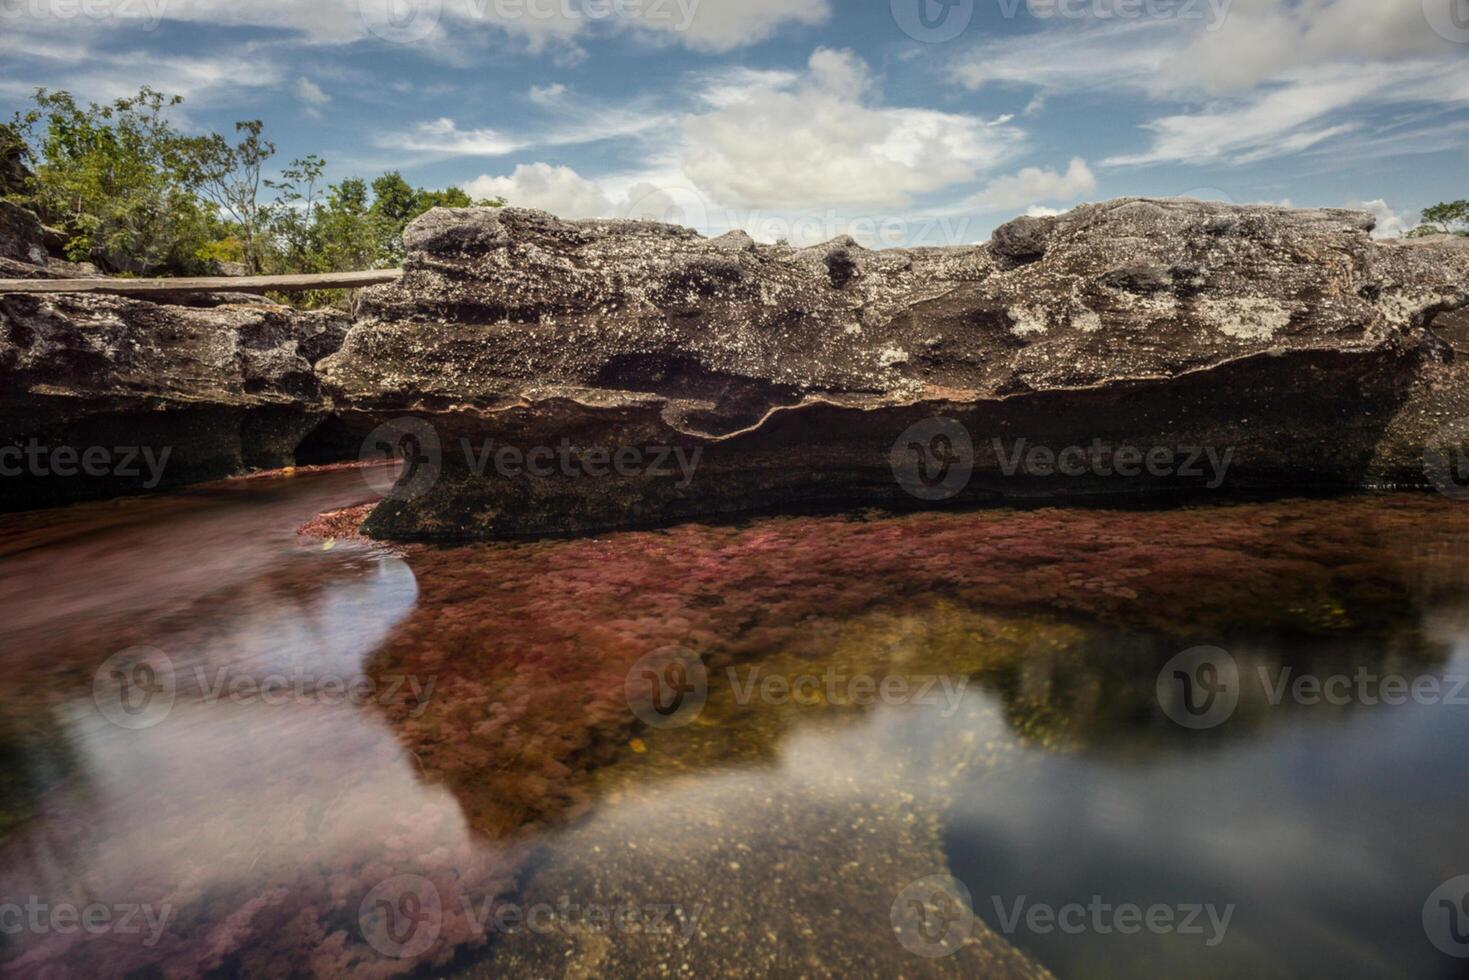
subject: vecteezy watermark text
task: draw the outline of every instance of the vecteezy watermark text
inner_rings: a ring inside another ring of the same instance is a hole
[[[79,906],[68,902],[47,902],[31,895],[24,903],[12,902],[0,903],[0,933],[5,935],[58,933],[63,935],[83,932],[92,935],[146,935],[141,944],[150,948],[158,943],[174,907],[167,902],[157,906],[147,903],[120,903],[110,904],[94,902]]]
[[[479,901],[465,895],[459,896],[464,919],[483,936],[528,932],[539,935],[593,933],[614,933],[665,936],[682,946],[693,937],[707,909],[702,903],[689,908],[679,903],[579,902],[564,894],[555,900],[525,904],[489,898]],[[436,885],[426,877],[405,873],[382,881],[370,890],[359,906],[359,927],[364,938],[378,953],[391,958],[411,958],[424,954],[436,940],[444,924],[444,903]]]
[[[730,666],[724,672],[735,703],[744,707],[756,702],[768,705],[836,706],[913,705],[938,708],[945,719],[957,713],[970,678],[941,675],[891,673],[882,675],[846,671],[830,666],[821,671],[793,675],[769,671],[760,666]],[[629,706],[637,717],[653,728],[672,729],[692,724],[702,712],[709,697],[709,673],[700,656],[676,644],[647,654],[635,663],[626,677],[625,692]]]
[[[28,20],[32,22],[89,20],[94,21],[118,20],[139,23],[144,31],[152,32],[158,28],[170,0],[0,0],[0,21]]]
[[[1277,707],[1287,703],[1303,706],[1401,706],[1405,705],[1469,707],[1469,675],[1461,673],[1422,674],[1383,673],[1362,665],[1352,672],[1315,673],[1298,671],[1292,666],[1257,665],[1252,671],[1242,670],[1236,658],[1220,647],[1204,646],[1189,649],[1172,658],[1160,671],[1156,684],[1157,699],[1165,714],[1176,723],[1190,729],[1210,729],[1222,725],[1234,715],[1248,686],[1253,685],[1252,703]]]
[[[1087,445],[1047,446],[1022,438],[1007,440],[995,437],[987,447],[992,451],[995,466],[1003,477],[1125,479],[1148,478],[1179,481],[1215,490],[1223,486],[1235,456],[1235,449],[1187,445],[1152,445],[1145,447],[1095,438]],[[890,446],[890,463],[895,480],[908,494],[925,501],[944,501],[956,497],[967,487],[980,460],[967,427],[956,419],[938,416],[910,425]]]
[[[510,445],[495,445],[494,440],[486,439],[476,448],[469,439],[462,439],[461,443],[470,472],[483,479],[491,469],[502,478],[515,479],[527,476],[542,478],[563,477],[605,479],[614,475],[626,478],[680,478],[677,487],[685,488],[691,484],[703,454],[702,445],[686,451],[685,447],[667,445],[575,448],[566,438],[557,446],[536,446],[526,449]]]
[[[1086,904],[1078,902],[1059,905],[1029,902],[1028,897],[1021,895],[1009,901],[997,895],[991,897],[997,923],[1008,937],[1021,932],[1043,935],[1059,932],[1070,935],[1092,934],[1105,935],[1113,934],[1132,935],[1144,932],[1156,935],[1204,936],[1204,946],[1217,947],[1224,940],[1235,909],[1234,903],[1219,907],[1212,903],[1154,904],[1147,905],[1125,902],[1113,904],[1094,894]]]
[[[1234,0],[889,0],[893,19],[904,33],[916,40],[926,43],[941,43],[953,40],[965,32],[973,20],[977,8],[992,4],[1003,19],[1015,20],[1023,10],[1035,19],[1093,20],[1101,22],[1151,19],[1204,22],[1204,29],[1211,32],[1220,29]]]
[[[1208,489],[1217,489],[1224,484],[1235,450],[1229,447],[1221,452],[1212,447],[1186,446],[1153,446],[1146,449],[1131,445],[1114,446],[1095,438],[1089,446],[1069,446],[1058,449],[1029,443],[1024,437],[1008,444],[997,438],[992,443],[1003,475],[1083,477],[1087,476],[1136,478],[1145,475],[1158,478],[1200,479]]]
[[[159,452],[149,446],[121,446],[115,447],[93,446],[82,448],[71,446],[46,446],[33,438],[27,444],[0,446],[0,477],[11,478],[24,476],[72,478],[82,476],[94,478],[108,477],[134,479],[146,477],[141,485],[146,489],[153,489],[160,485],[173,447],[163,447]]]
[[[591,22],[618,22],[683,33],[691,28],[702,0],[357,0],[359,15],[365,28],[380,39],[394,43],[412,43],[424,40],[436,32],[447,6],[456,19],[501,24],[524,22],[559,23]]]
[[[428,709],[438,678],[409,675],[386,675],[380,678],[307,670],[301,666],[288,671],[246,672],[228,666],[213,668],[198,666],[187,672],[176,671],[172,658],[153,647],[133,647],[110,656],[93,675],[93,700],[101,715],[116,726],[139,731],[161,723],[172,710],[184,681],[193,680],[192,690],[200,703],[260,704],[273,707],[303,704],[409,706],[409,717],[418,718]]]

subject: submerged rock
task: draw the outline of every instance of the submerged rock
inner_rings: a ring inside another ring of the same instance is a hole
[[[246,470],[291,464],[302,442],[327,416],[313,364],[338,347],[349,323],[343,314],[301,312],[270,304],[222,305],[212,309],[174,307],[110,296],[0,294],[0,508],[17,509],[214,479]]]
[[[339,408],[382,428],[373,439],[413,456],[409,473],[368,522],[368,532],[387,537],[461,537],[579,532],[759,511],[1183,490],[1345,488],[1384,482],[1424,484],[1423,448],[1444,408],[1459,397],[1453,350],[1433,329],[1469,301],[1469,240],[1374,243],[1370,215],[1349,211],[1237,207],[1192,201],[1127,199],[1010,223],[986,246],[870,251],[845,238],[808,249],[758,245],[741,232],[708,240],[684,228],[633,221],[566,221],[524,209],[433,210],[408,228],[405,277],[363,293],[358,322],[320,371]]]

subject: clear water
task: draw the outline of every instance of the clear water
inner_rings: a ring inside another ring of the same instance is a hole
[[[1464,963],[1435,947],[1430,894],[1468,869],[1469,707],[1449,695],[1469,664],[1469,509],[1435,497],[1374,497],[1142,511],[1046,511],[781,519],[531,544],[393,548],[297,536],[303,521],[371,497],[362,473],[339,471],[222,484],[166,496],[0,518],[0,695],[0,969],[15,976],[661,975],[1460,976]],[[1240,672],[1241,703],[1220,726],[1195,730],[1170,721],[1157,696],[1159,673],[1183,650],[1207,644],[1228,651]],[[628,680],[645,654],[673,646],[706,666],[703,708],[684,725],[647,725],[628,702]],[[937,874],[957,877],[977,918],[948,956],[920,956],[893,929],[907,886]],[[1271,703],[1271,680],[1301,674],[1445,679],[1436,703]],[[1227,928],[1139,930],[1031,928],[1019,909],[1130,905],[1229,910]],[[857,705],[852,679],[907,682],[906,694]],[[111,923],[82,929],[57,909],[103,907]]]

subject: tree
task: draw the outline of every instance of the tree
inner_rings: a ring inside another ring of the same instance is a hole
[[[277,206],[273,209],[271,226],[276,252],[274,264],[281,267],[281,271],[298,272],[321,271],[316,264],[317,245],[314,233],[320,210],[317,187],[325,171],[326,163],[321,157],[313,154],[292,161],[291,167],[282,172],[279,180],[265,180],[265,186],[277,194]]]
[[[476,206],[498,207],[504,205],[504,199],[473,201],[463,189],[452,187],[439,190],[415,189],[395,170],[374,180],[372,186],[374,198],[373,212],[389,222],[393,229],[385,244],[386,252],[395,261],[401,261],[404,253],[402,234],[408,223],[436,206],[454,208]]]
[[[328,189],[325,203],[318,213],[316,231],[320,257],[326,270],[337,271],[383,267],[391,259],[386,246],[394,231],[394,225],[390,219],[371,210],[367,182],[358,178],[348,178]]]
[[[262,236],[270,219],[271,205],[260,201],[264,165],[276,152],[274,143],[262,138],[263,123],[259,120],[236,122],[236,133],[244,136],[233,146],[220,133],[190,140],[187,145],[191,174],[200,192],[239,228],[246,263],[253,273],[261,270],[264,258]]]
[[[1469,200],[1461,200],[1453,202],[1440,203],[1422,211],[1423,224],[1413,231],[1414,236],[1433,234],[1469,234]]]
[[[251,272],[332,272],[386,267],[402,262],[404,227],[432,207],[501,206],[504,200],[474,202],[461,188],[416,189],[397,172],[386,173],[371,183],[351,177],[323,189],[327,162],[315,154],[296,159],[273,178],[267,169],[276,151],[260,120],[237,122],[233,140],[216,133],[186,137],[171,126],[166,114],[183,101],[143,87],[137,96],[83,108],[66,92],[37,91],[34,110],[17,115],[13,127],[0,126],[0,188],[67,232],[69,258],[94,260],[110,270],[147,275],[214,271],[221,262],[244,262]],[[308,294],[308,306],[338,301],[339,293]],[[37,161],[33,177],[23,167],[26,159]]]
[[[37,90],[34,109],[16,116],[12,127],[37,165],[19,201],[67,233],[66,254],[74,260],[91,260],[110,270],[146,274],[164,270],[188,270],[198,263],[196,255],[215,232],[209,213],[200,207],[191,187],[196,176],[189,171],[187,141],[165,118],[165,113],[183,101],[145,87],[135,96],[82,108],[68,92]]]

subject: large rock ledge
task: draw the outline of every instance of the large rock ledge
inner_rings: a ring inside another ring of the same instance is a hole
[[[349,324],[345,315],[300,312],[269,304],[225,304],[212,308],[174,307],[108,296],[0,294],[0,450],[11,447],[0,460],[0,507],[13,510],[215,479],[250,469],[290,465],[307,437],[328,419],[314,365],[340,344]]]
[[[367,524],[369,532],[386,538],[494,536],[581,532],[759,511],[1176,490],[1284,490],[1425,484],[1424,445],[1451,419],[1469,413],[1454,339],[1439,335],[1469,301],[1469,240],[1372,241],[1368,214],[1130,198],[1003,226],[986,246],[869,251],[846,239],[807,249],[758,245],[740,232],[709,240],[683,228],[624,221],[567,222],[523,209],[431,211],[409,229],[406,277],[363,294],[359,320],[319,372],[337,407],[368,424],[388,423],[380,441],[410,446],[415,464]],[[1045,463],[1072,446],[1089,450],[1068,453],[1066,475]],[[1160,453],[1141,468],[1118,452]]]
[[[1425,449],[1469,443],[1469,388],[1460,355],[1469,351],[1469,239],[1371,240],[1368,214],[1130,198],[1003,226],[986,246],[870,251],[845,238],[809,249],[759,245],[740,232],[709,240],[681,227],[626,221],[567,222],[525,209],[433,210],[408,228],[405,277],[360,294],[356,319],[216,296],[190,308],[91,295],[0,295],[0,448],[150,449],[171,454],[157,480],[146,465],[60,479],[51,459],[0,477],[0,507],[36,506],[202,480],[244,470],[355,455],[357,449],[409,451],[413,467],[366,525],[378,537],[442,538],[573,533],[760,512],[1182,491],[1277,491],[1430,485]],[[33,219],[12,209],[0,215],[0,266],[29,275],[62,275]]]

